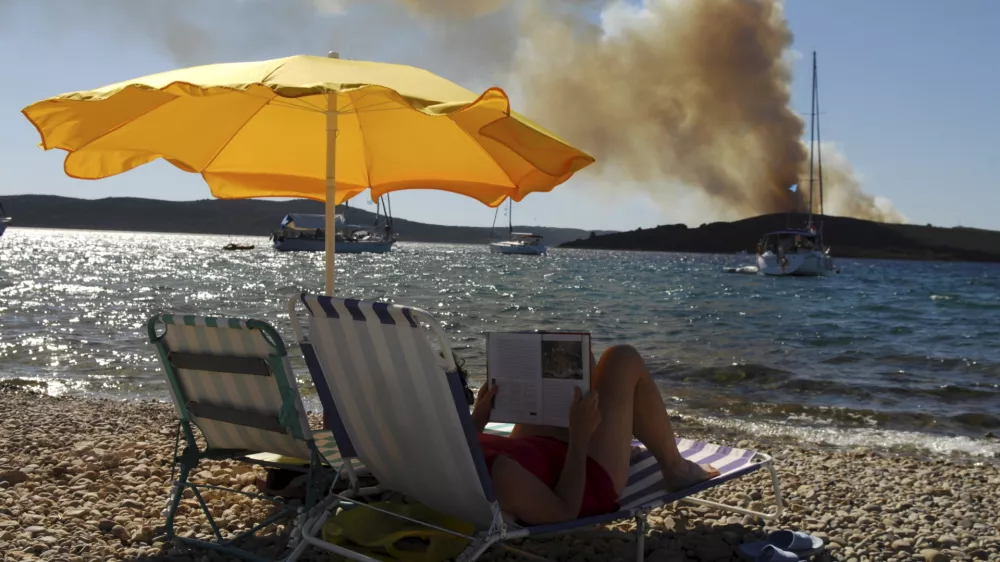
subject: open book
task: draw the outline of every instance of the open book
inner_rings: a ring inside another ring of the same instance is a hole
[[[490,420],[496,422],[533,424],[565,427],[569,426],[569,410],[572,403],[575,387],[579,387],[585,396],[590,390],[591,370],[591,352],[590,333],[519,332],[489,333],[487,343],[487,375],[491,385],[496,384],[500,388],[494,399]]]

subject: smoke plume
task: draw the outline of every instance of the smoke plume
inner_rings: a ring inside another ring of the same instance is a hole
[[[791,185],[808,186],[808,149],[802,142],[804,122],[790,107],[790,66],[786,57],[793,40],[779,3],[773,0],[647,0],[641,10],[620,2],[607,5],[602,12],[602,26],[589,28],[546,17],[533,8],[523,11],[523,41],[514,68],[525,97],[525,112],[596,156],[605,194],[614,189],[639,190],[667,209],[685,190],[701,190],[702,214],[709,218],[731,219],[766,213],[807,210],[808,190],[789,191]],[[902,220],[896,211],[875,204],[875,199],[862,191],[849,166],[832,160],[824,162],[826,211],[874,220]]]
[[[415,14],[428,17],[455,20],[463,20],[496,12],[506,4],[508,0],[398,0],[399,3]]]
[[[38,10],[37,16],[51,20],[53,31],[102,25],[104,32],[160,44],[181,65],[339,50],[349,59],[377,51],[383,59],[426,67],[474,89],[501,84],[512,96],[515,108],[598,158],[585,183],[597,184],[602,196],[640,193],[652,198],[667,214],[680,200],[697,203],[695,220],[726,220],[767,213],[807,210],[808,149],[801,140],[806,132],[803,119],[790,107],[791,68],[789,58],[792,41],[780,0],[641,0],[507,0],[232,0],[226,3],[204,3],[197,0],[95,0],[85,5],[67,1],[58,9]],[[866,194],[846,159],[827,145],[824,154],[824,211],[834,214],[894,222],[906,220],[887,201]],[[29,0],[1,0],[0,20],[4,20],[4,1],[36,6]]]
[[[767,213],[808,210],[809,148],[801,141],[805,132],[804,120],[790,108],[791,67],[788,58],[793,38],[778,0],[647,0],[640,8],[619,0],[607,2],[580,0],[569,2],[478,0],[398,0],[413,12],[434,20],[465,19],[469,38],[482,37],[493,15],[505,5],[517,5],[518,25],[503,32],[518,36],[518,47],[509,61],[509,76],[523,99],[522,111],[596,156],[602,196],[613,190],[645,193],[667,210],[688,191],[696,190],[702,203],[698,214],[712,219],[731,219]],[[824,212],[897,223],[905,220],[890,204],[865,193],[845,158],[827,145],[828,160],[824,163]],[[602,16],[598,24],[581,16],[589,8]],[[502,41],[492,53],[503,58],[510,41]],[[814,211],[819,211],[819,193],[815,193]]]

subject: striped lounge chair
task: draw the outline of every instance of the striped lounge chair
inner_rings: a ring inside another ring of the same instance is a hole
[[[183,436],[183,453],[175,446],[175,471],[179,473],[173,484],[165,512],[167,538],[175,538],[174,520],[184,491],[190,489],[205,515],[215,536],[214,542],[176,536],[185,543],[250,560],[263,559],[234,546],[238,541],[281,519],[296,518],[298,523],[292,541],[300,534],[309,507],[317,504],[335,473],[322,465],[340,460],[332,432],[311,432],[282,338],[272,326],[262,321],[181,315],[163,313],[152,316],[147,323],[148,338],[156,347],[179,418],[177,445]],[[307,498],[301,506],[286,506],[244,532],[225,538],[199,489],[217,487],[190,480],[201,460],[237,459],[267,466],[278,456],[302,460],[280,466],[303,471],[308,475]],[[196,426],[206,443],[203,449],[193,433]]]
[[[478,529],[460,560],[474,560],[497,542],[568,531],[576,528],[630,518],[637,521],[637,560],[643,557],[647,512],[654,508],[681,499],[772,520],[781,514],[781,502],[777,478],[770,456],[750,451],[681,439],[677,442],[686,459],[712,463],[721,470],[720,476],[676,493],[666,493],[656,461],[637,441],[628,483],[620,501],[620,511],[563,523],[522,527],[509,520],[498,506],[447,339],[437,322],[426,311],[400,306],[303,294],[288,303],[292,324],[330,421],[337,426],[336,439],[344,458],[358,458],[383,487],[419,501],[435,510],[473,523]],[[771,471],[776,503],[770,514],[688,497],[760,469]],[[365,556],[326,542],[315,536],[340,501],[352,500],[349,494],[333,494],[324,512],[306,522],[301,547],[310,545],[356,560],[372,560]],[[508,424],[491,424],[486,430],[505,435],[513,428]],[[308,318],[308,336],[304,333],[301,316]]]

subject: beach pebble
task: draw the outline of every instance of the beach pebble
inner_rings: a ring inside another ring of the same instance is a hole
[[[955,536],[947,534],[941,535],[936,539],[937,544],[943,547],[947,547],[957,545],[959,541]]]
[[[912,542],[906,539],[899,539],[892,542],[891,546],[892,550],[908,552],[912,551],[913,547]]]
[[[933,549],[924,549],[919,552],[919,554],[925,562],[949,562],[950,559],[944,554],[937,550]]]
[[[9,484],[19,484],[28,480],[28,475],[26,472],[19,470],[9,470],[0,472],[0,482],[6,482]]]
[[[129,534],[127,530],[121,525],[116,525],[111,529],[110,534],[115,537],[122,540],[129,540]]]

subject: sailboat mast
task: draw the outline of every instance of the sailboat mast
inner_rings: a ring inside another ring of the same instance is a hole
[[[813,55],[812,82],[810,124],[809,166],[809,207],[807,228],[812,228],[813,196],[814,190],[813,161],[813,152],[815,140],[816,106],[816,53],[814,50]]]
[[[817,165],[817,169],[819,193],[819,214],[821,218],[821,224],[824,213],[823,204],[823,178],[821,148],[821,134],[819,114],[820,112],[820,106],[818,90],[818,72],[816,68],[815,53],[814,54],[814,94],[816,119],[815,117],[816,139]]]
[[[509,230],[509,237],[512,237],[513,232],[512,221],[512,199],[508,199],[509,206],[508,207]]]

